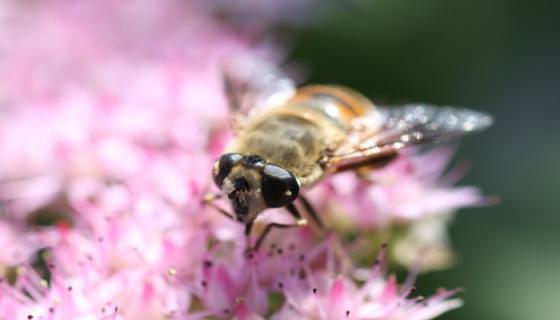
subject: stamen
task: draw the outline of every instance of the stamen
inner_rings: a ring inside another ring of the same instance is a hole
[[[19,266],[16,269],[16,273],[18,276],[22,276],[26,274],[27,270],[23,267]]]
[[[402,293],[402,297],[406,299],[408,297],[412,294],[417,290],[416,287],[412,287]]]

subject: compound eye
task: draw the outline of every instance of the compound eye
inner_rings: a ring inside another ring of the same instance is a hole
[[[299,185],[294,175],[288,171],[280,167],[268,164],[264,167],[261,184],[263,197],[267,206],[271,208],[277,208],[286,206],[295,200],[299,192]]]
[[[213,170],[213,175],[214,181],[220,189],[224,180],[229,174],[233,166],[239,161],[243,158],[242,155],[235,153],[228,153],[223,155],[215,162]]]

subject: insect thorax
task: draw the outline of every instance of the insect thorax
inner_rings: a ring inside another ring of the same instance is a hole
[[[230,152],[236,152],[247,155],[251,154],[261,156],[269,162],[276,164],[292,172],[304,186],[307,180],[320,177],[322,173],[321,167],[318,163],[329,141],[329,133],[325,127],[320,124],[296,115],[276,113],[271,113],[256,120],[244,131],[240,135],[228,150]]]

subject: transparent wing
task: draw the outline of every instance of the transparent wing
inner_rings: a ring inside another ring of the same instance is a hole
[[[296,88],[295,83],[278,69],[270,63],[250,55],[242,55],[233,58],[226,62],[223,69],[224,90],[230,109],[234,128],[242,126],[244,121],[249,117],[268,108],[282,104],[295,94]]]
[[[336,171],[341,171],[366,165],[385,162],[395,157],[400,149],[416,145],[424,145],[442,143],[458,139],[468,134],[484,130],[494,122],[489,114],[464,108],[448,107],[439,107],[423,104],[412,104],[395,107],[379,107],[373,112],[356,120],[347,142],[341,146],[329,156],[328,163]]]

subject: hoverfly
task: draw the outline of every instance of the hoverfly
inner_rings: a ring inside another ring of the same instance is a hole
[[[363,95],[349,88],[333,85],[310,85],[296,89],[294,83],[277,70],[259,60],[243,59],[226,69],[224,75],[225,93],[232,113],[231,117],[235,138],[213,167],[213,178],[221,193],[204,197],[206,202],[230,218],[245,224],[245,235],[249,235],[256,217],[267,208],[285,208],[296,220],[295,224],[270,223],[255,242],[254,250],[258,249],[266,235],[274,228],[287,228],[306,224],[307,220],[302,217],[294,202],[298,200],[309,215],[319,227],[323,226],[320,218],[301,192],[330,175],[350,170],[359,170],[382,167],[396,157],[402,149],[412,146],[438,143],[456,139],[470,133],[480,131],[491,125],[493,121],[491,115],[468,109],[415,104],[388,107],[375,105]],[[214,204],[213,200],[226,196],[233,210],[233,215]]]

